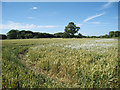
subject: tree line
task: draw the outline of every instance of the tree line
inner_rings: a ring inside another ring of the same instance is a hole
[[[79,31],[80,27],[78,27],[72,22],[71,22],[66,26],[65,27],[64,32],[60,32],[52,34],[48,33],[33,32],[29,30],[24,30],[18,31],[20,30],[15,30],[13,29],[8,32],[7,35],[3,34],[0,34],[0,39],[22,39],[37,38],[109,38],[120,37],[120,31],[110,31],[109,34],[108,34],[101,36],[85,36],[80,33],[79,32],[76,36],[75,33],[77,33]]]

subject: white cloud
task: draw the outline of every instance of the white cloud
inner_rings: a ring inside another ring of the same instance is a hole
[[[88,22],[88,21],[97,17],[99,17],[105,14],[103,13],[99,14],[98,14],[85,19],[83,22]]]
[[[109,8],[114,2],[118,2],[118,0],[109,0],[107,3],[102,6],[99,10],[104,10],[102,9]]]
[[[85,24],[83,23],[79,24],[78,24],[75,26],[81,27]],[[100,22],[90,22],[88,23],[96,24],[100,24]]]
[[[27,24],[23,24],[10,21],[9,20],[8,24],[0,24],[0,29],[30,29],[43,28],[53,28],[58,26],[51,25],[47,25],[43,26],[41,25]]]
[[[37,7],[33,7],[30,9],[34,9],[35,10],[39,8]]]
[[[75,25],[81,27],[81,26],[85,25],[83,24],[88,22],[88,21],[97,17],[99,17],[105,14],[106,13],[100,13],[102,14],[98,14],[85,19],[85,21],[84,19],[82,23]],[[96,22],[98,21],[94,22],[90,22],[90,23],[95,24],[100,24],[100,22]]]
[[[105,4],[98,10],[102,10],[106,8],[110,7],[110,5],[114,2],[109,2]]]

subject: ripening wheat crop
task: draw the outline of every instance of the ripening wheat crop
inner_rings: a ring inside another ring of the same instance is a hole
[[[15,68],[12,66],[8,65],[8,62],[9,61],[9,63],[15,63],[16,67],[19,67],[18,71],[14,74],[19,74],[19,78],[21,78],[24,74],[28,75],[24,81],[25,83],[19,80],[20,82],[19,86],[22,87],[52,87],[74,87],[79,88],[77,87],[84,88],[108,88],[119,87],[118,76],[118,40],[116,39],[32,39],[26,40],[28,39],[24,40],[4,40],[3,43],[3,71],[4,69],[3,74],[7,74],[9,73],[5,71],[10,69],[5,69],[9,67]],[[4,75],[3,76],[4,80],[3,81],[3,85],[7,87],[8,87],[12,84],[9,85],[9,82],[13,82],[11,80],[15,81],[16,77],[17,76],[12,76],[8,77]],[[45,80],[38,78],[34,78],[40,75],[44,76]],[[17,82],[10,87],[18,86]],[[32,79],[28,80],[31,77],[27,74],[30,73]],[[9,51],[8,53],[6,50],[7,48]],[[8,85],[4,84],[5,83],[7,83],[8,81]],[[20,67],[23,65],[25,67]],[[13,59],[12,60],[8,60],[9,59]],[[16,60],[20,62],[16,62],[16,61]],[[11,73],[13,72],[15,71],[11,71]]]

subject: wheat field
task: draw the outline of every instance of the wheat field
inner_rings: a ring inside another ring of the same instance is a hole
[[[118,41],[117,39],[113,39],[87,38],[75,39],[77,38],[69,39],[55,38],[49,39],[51,38],[43,39],[26,39],[2,40],[2,88],[55,88],[117,88],[119,87],[119,83],[118,76],[119,76],[118,69]]]

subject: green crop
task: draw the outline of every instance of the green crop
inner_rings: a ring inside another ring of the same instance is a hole
[[[119,83],[120,83],[118,79],[119,75],[118,70],[118,40],[116,39],[85,39],[56,39],[52,38],[54,39],[37,39],[7,40],[3,40],[2,43],[2,88],[14,88],[12,87],[21,88],[39,88],[37,87],[42,88],[40,87],[47,88],[61,88],[59,87],[66,88],[115,88],[119,88]]]

